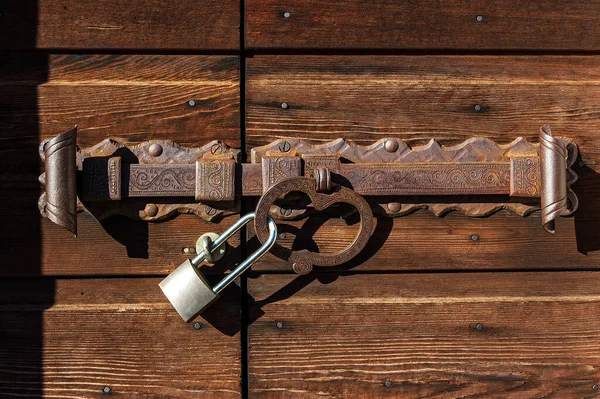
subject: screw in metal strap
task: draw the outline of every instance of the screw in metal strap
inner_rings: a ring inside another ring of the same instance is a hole
[[[277,237],[277,229],[276,224],[272,218],[268,216],[268,221],[269,235],[261,247],[253,253],[224,278],[211,289],[216,295],[224,289],[239,276],[271,249],[275,242]],[[255,213],[251,212],[240,218],[235,224],[231,226],[221,235],[211,243],[210,248],[208,252],[212,252],[229,239],[236,232],[249,222],[255,218]],[[190,261],[195,267],[206,259],[206,255],[203,251]]]

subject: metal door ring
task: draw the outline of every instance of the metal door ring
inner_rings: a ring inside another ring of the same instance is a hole
[[[352,259],[364,249],[371,235],[373,228],[373,214],[368,202],[361,196],[352,190],[336,184],[332,184],[333,192],[328,194],[317,192],[315,179],[306,177],[294,177],[282,181],[269,188],[259,200],[256,210],[255,226],[256,234],[261,244],[267,240],[269,233],[267,222],[270,208],[279,197],[287,193],[296,191],[305,193],[309,196],[315,209],[320,211],[336,203],[346,203],[355,207],[360,215],[360,225],[358,234],[350,246],[340,252],[329,254],[322,254],[304,250],[293,251],[276,244],[272,247],[271,252],[278,257],[292,263],[293,270],[298,274],[307,274],[312,270],[313,265],[322,266],[334,266],[342,264]]]

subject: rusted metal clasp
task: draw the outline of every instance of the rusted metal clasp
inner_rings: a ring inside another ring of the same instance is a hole
[[[270,251],[280,258],[291,262],[293,270],[299,274],[307,274],[312,270],[313,265],[322,266],[333,266],[342,264],[352,259],[364,249],[371,235],[373,228],[373,214],[369,204],[364,198],[352,190],[336,184],[330,185],[332,191],[328,193],[316,191],[318,186],[324,188],[320,179],[305,177],[287,178],[273,185],[261,196],[256,209],[255,228],[258,239],[263,243],[267,241],[269,236],[268,223],[270,209],[277,199],[285,194],[293,192],[301,192],[307,194],[316,210],[321,211],[336,203],[346,203],[356,207],[360,217],[360,224],[357,235],[351,245],[341,252],[330,254],[324,254],[312,252],[305,250],[291,251],[276,243]]]

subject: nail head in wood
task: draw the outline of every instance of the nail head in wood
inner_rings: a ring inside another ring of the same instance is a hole
[[[480,112],[482,110],[482,106],[478,104],[477,103],[474,107],[475,111]]]
[[[595,384],[592,386],[592,388],[594,391],[598,391],[600,389],[599,385]]]
[[[196,105],[196,101],[194,100],[190,100],[189,99],[188,104],[191,107],[195,107]]]
[[[390,381],[385,381],[384,384],[384,386],[388,388],[392,386],[392,382]]]
[[[477,234],[473,234],[472,236],[471,234],[471,240],[475,242],[477,242],[479,240],[479,236]]]
[[[290,18],[291,14],[291,13],[286,11],[286,12],[283,13],[284,18]]]
[[[196,330],[200,330],[202,328],[202,324],[198,322],[197,321],[194,325],[194,329]]]
[[[111,393],[112,391],[111,387],[107,386],[105,386],[104,388],[103,386],[102,392],[106,394]]]
[[[286,109],[290,108],[289,107],[288,103],[284,102],[281,103],[281,108]]]
[[[284,323],[280,321],[278,321],[276,322],[276,326],[278,329],[282,329],[284,327]]]
[[[476,327],[477,331],[482,331],[484,328],[483,324],[479,323],[475,325],[477,326]]]
[[[484,18],[482,15],[478,15],[476,18],[477,22],[482,22]]]

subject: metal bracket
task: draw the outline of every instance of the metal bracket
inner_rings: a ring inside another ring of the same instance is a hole
[[[401,216],[426,207],[439,216],[456,209],[474,217],[486,216],[504,208],[524,216],[541,208],[543,227],[553,234],[556,217],[569,215],[577,209],[578,201],[570,186],[578,179],[572,168],[578,154],[576,145],[569,139],[553,137],[549,125],[540,129],[540,143],[531,143],[522,137],[502,146],[484,138],[472,138],[458,145],[445,147],[433,139],[425,146],[412,148],[403,141],[391,138],[380,140],[369,146],[354,145],[342,139],[318,145],[295,139],[283,139],[252,150],[250,163],[238,164],[239,151],[215,141],[200,148],[185,148],[168,141],[153,140],[137,144],[108,139],[91,148],[81,149],[76,148],[76,128],[40,144],[40,155],[46,169],[39,179],[47,187],[39,202],[41,214],[76,234],[76,211],[87,210],[100,219],[116,214],[149,221],[158,221],[176,213],[193,213],[208,220],[239,212],[239,196],[261,196],[276,184],[292,178],[309,177],[314,181],[316,192],[327,192],[334,186],[350,188],[359,196],[368,196],[370,205],[378,212],[390,216]],[[281,213],[275,205],[269,204],[268,212],[273,216],[288,219],[308,214],[304,209]]]

